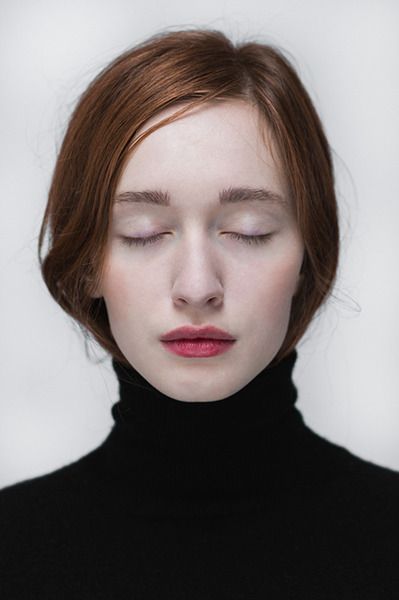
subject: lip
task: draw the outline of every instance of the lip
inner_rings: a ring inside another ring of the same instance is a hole
[[[178,339],[170,341],[161,341],[167,350],[177,355],[189,358],[203,358],[216,356],[225,352],[231,348],[234,344],[236,340],[204,339]]]
[[[195,327],[190,325],[186,325],[172,330],[160,337],[161,341],[188,340],[198,339],[219,340],[223,340],[234,341],[235,339],[230,333],[211,325],[207,325],[199,327]]]

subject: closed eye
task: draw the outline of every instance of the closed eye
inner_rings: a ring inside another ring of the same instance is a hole
[[[231,232],[229,235],[235,239],[239,239],[248,244],[261,244],[266,242],[272,235],[272,233],[257,235],[252,236]]]
[[[264,234],[258,235],[246,235],[234,232],[227,233],[234,239],[241,241],[246,244],[250,245],[254,244],[257,245],[265,243],[269,240],[273,233]],[[130,237],[122,237],[122,243],[128,246],[144,246],[156,243],[162,236],[167,234],[157,234],[152,236],[146,237],[136,237],[138,238]]]

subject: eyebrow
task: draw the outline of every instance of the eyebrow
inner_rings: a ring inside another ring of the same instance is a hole
[[[230,187],[219,191],[219,205],[226,205],[252,201],[259,201],[288,207],[288,201],[279,194],[270,190],[264,188],[242,187]],[[161,190],[144,190],[142,191],[127,191],[117,194],[115,198],[115,204],[132,203],[144,203],[153,205],[170,206],[170,194]]]

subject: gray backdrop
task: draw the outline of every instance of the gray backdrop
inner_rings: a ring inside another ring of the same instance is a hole
[[[117,399],[117,382],[108,358],[100,365],[92,364],[85,356],[83,343],[71,321],[53,301],[41,279],[36,256],[37,238],[56,155],[69,114],[79,95],[98,71],[120,52],[161,29],[199,25],[221,29],[235,40],[250,34],[289,50],[320,114],[334,152],[341,217],[342,253],[338,280],[332,299],[300,344],[294,378],[299,390],[298,405],[309,425],[325,437],[378,464],[399,470],[399,346],[397,342],[399,330],[399,246],[398,155],[399,53],[398,30],[399,4],[393,0],[228,0],[204,0],[195,4],[186,1],[72,0],[2,1],[0,11],[1,149],[0,304],[1,326],[0,359],[0,487],[47,472],[75,460],[101,443],[112,425],[110,407]],[[105,353],[93,346],[93,351],[100,359]]]

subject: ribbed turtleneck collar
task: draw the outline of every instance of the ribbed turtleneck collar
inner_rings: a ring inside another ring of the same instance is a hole
[[[112,364],[119,382],[120,398],[112,407],[114,426],[104,444],[104,450],[114,486],[118,488],[119,494],[128,499],[130,511],[142,514],[165,514],[177,516],[237,512],[259,505],[275,486],[285,482],[289,485],[297,470],[295,431],[306,429],[301,414],[296,407],[297,391],[292,379],[292,373],[297,357],[295,349],[275,366],[268,365],[241,389],[226,398],[207,402],[193,402],[173,399],[155,388],[131,366],[125,366],[113,359]]]
[[[220,400],[205,402],[194,402],[174,399],[159,391],[131,366],[125,366],[113,359],[112,364],[119,382],[120,400],[112,406],[113,419],[118,423],[129,424],[131,432],[149,439],[160,440],[173,442],[176,438],[189,437],[192,443],[201,441],[204,437],[215,436],[227,437],[247,433],[254,427],[264,426],[269,427],[273,423],[277,423],[295,403],[297,398],[297,391],[292,379],[292,371],[297,358],[297,350],[292,353],[275,366],[268,365],[243,387],[235,393]]]

